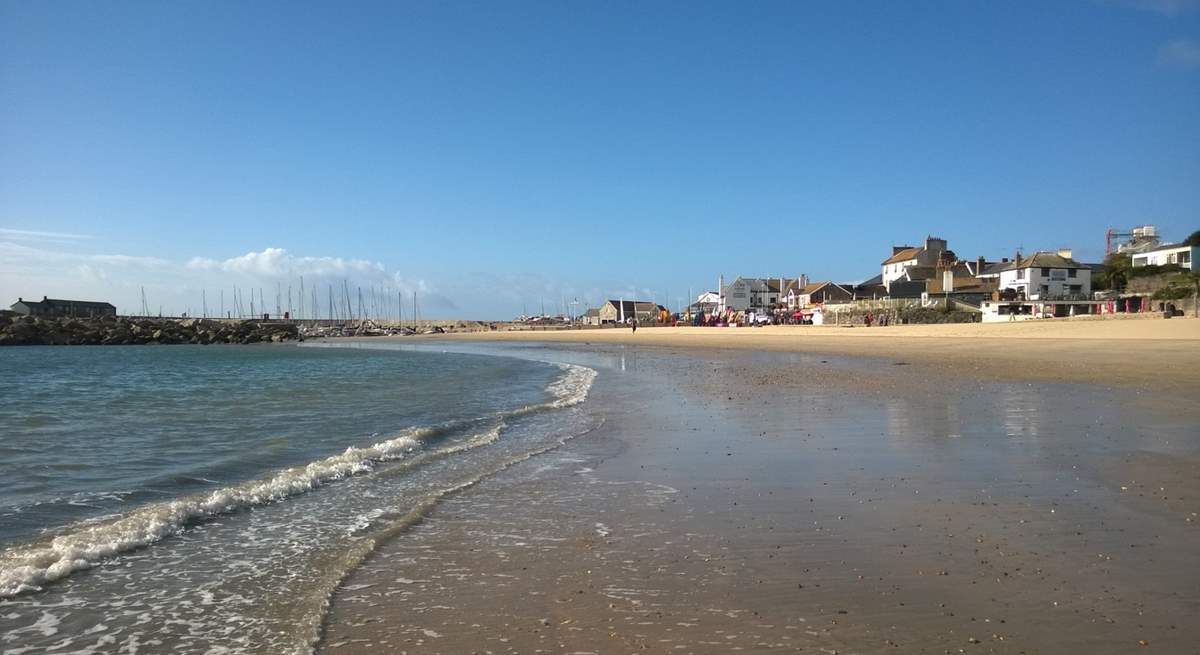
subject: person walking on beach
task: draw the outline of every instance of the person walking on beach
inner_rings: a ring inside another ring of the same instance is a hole
[[[631,333],[636,333],[638,322],[636,316],[630,318]]]

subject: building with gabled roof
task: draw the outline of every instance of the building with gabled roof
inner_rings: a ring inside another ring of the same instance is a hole
[[[928,236],[923,247],[910,246],[906,245],[893,247],[891,255],[881,263],[881,275],[883,287],[890,292],[892,282],[906,276],[905,272],[907,268],[919,266],[931,267],[936,266],[939,261],[948,256],[953,259],[953,252],[948,250],[946,239]]]
[[[1013,290],[1019,295],[1031,300],[1064,299],[1085,300],[1091,295],[1091,266],[1074,261],[1071,250],[1061,250],[1056,252],[1040,251],[1024,258],[1018,257],[1001,270],[999,278],[999,289],[1004,290]]]
[[[600,324],[611,324],[623,322],[634,316],[639,323],[647,323],[655,321],[667,310],[662,306],[652,302],[646,301],[620,300],[609,300],[598,309]]]
[[[779,278],[757,278],[737,277],[726,286],[721,278],[721,292],[722,310],[765,312],[775,307],[780,301],[781,290],[786,284],[786,280]]]
[[[20,315],[52,318],[64,317],[79,318],[96,318],[116,315],[116,308],[112,304],[105,302],[84,301],[60,299],[50,299],[44,296],[42,301],[25,301],[22,297],[10,306],[10,310]]]
[[[854,299],[854,294],[852,290],[842,285],[829,281],[825,281],[806,284],[805,286],[789,285],[789,289],[782,302],[786,305],[789,310],[795,310],[829,302],[847,302]]]

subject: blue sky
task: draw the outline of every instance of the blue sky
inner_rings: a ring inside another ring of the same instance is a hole
[[[421,293],[427,315],[501,319],[573,298],[592,305],[603,297],[652,296],[660,302],[714,286],[718,275],[795,276],[851,281],[874,276],[892,246],[939,234],[963,258],[1072,246],[1082,260],[1102,258],[1104,229],[1154,223],[1171,240],[1200,228],[1200,0],[673,3],[456,3],[0,2],[0,296],[68,296],[113,300],[124,312],[140,308],[140,289],[167,313],[200,308],[201,290],[259,287],[333,283]]]

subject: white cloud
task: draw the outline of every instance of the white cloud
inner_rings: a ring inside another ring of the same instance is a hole
[[[1159,48],[1157,58],[1160,65],[1173,68],[1190,69],[1200,69],[1200,42],[1183,38],[1170,40]]]
[[[240,256],[222,260],[200,257],[195,257],[187,263],[187,267],[194,270],[222,271],[232,273],[273,277],[290,277],[302,275],[325,276],[334,276],[354,274],[365,274],[375,277],[382,277],[387,271],[381,263],[357,259],[345,259],[338,257],[296,257],[281,248],[267,248],[259,252],[252,251]]]
[[[57,250],[49,250],[9,241],[0,241],[0,256],[19,262],[34,264],[70,264],[78,262],[106,265],[133,267],[155,267],[168,265],[168,261],[160,258],[111,254],[82,254],[65,252]]]
[[[12,239],[26,241],[53,241],[57,242],[86,240],[93,237],[85,235],[55,232],[26,230],[7,228],[0,228],[0,238]]]

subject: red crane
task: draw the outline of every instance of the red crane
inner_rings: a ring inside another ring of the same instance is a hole
[[[1112,254],[1121,243],[1124,243],[1131,239],[1134,235],[1132,231],[1119,231],[1114,228],[1109,228],[1106,232],[1106,242],[1105,251],[1106,255]]]

